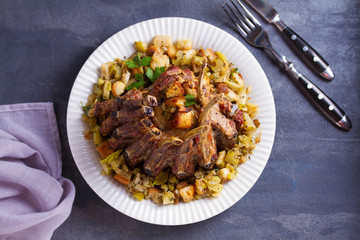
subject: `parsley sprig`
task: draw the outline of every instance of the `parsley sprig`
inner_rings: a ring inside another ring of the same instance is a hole
[[[150,82],[154,82],[161,74],[162,73],[165,71],[165,67],[156,67],[154,72],[151,68],[147,68],[146,71],[146,73],[145,73],[147,77],[152,81]]]
[[[128,91],[134,88],[139,88],[144,86],[145,84],[144,78],[142,74],[138,73],[135,73],[134,76],[137,81],[135,82],[133,82],[126,87],[126,91],[127,89]]]
[[[190,106],[196,104],[196,100],[194,95],[190,94],[186,94],[185,99],[186,99],[185,106]]]
[[[125,62],[128,67],[132,69],[133,68],[144,67],[149,66],[149,65],[151,61],[151,57],[147,57],[141,58],[139,53],[137,53],[133,59]]]
[[[125,62],[129,69],[137,68],[144,67],[150,66],[149,65],[151,61],[151,57],[145,57],[141,58],[139,52],[132,58],[133,59]],[[134,76],[137,81],[135,82],[133,82],[126,87],[126,90],[130,90],[134,88],[139,88],[144,86],[145,84],[144,78],[142,74],[138,73],[135,73]]]
[[[157,67],[154,71],[149,67],[152,57],[145,57],[141,58],[139,53],[137,53],[132,59],[125,62],[129,69],[144,67],[145,69],[145,75],[152,83],[165,71],[165,67]],[[126,87],[126,90],[130,90],[134,88],[138,88],[143,87],[147,82],[145,78],[144,80],[144,75],[139,73],[135,73],[134,76],[137,81],[130,84]]]

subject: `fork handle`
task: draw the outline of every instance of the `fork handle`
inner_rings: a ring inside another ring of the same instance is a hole
[[[307,78],[298,72],[295,68],[292,62],[287,61],[286,57],[281,55],[273,49],[271,48],[267,50],[269,50],[274,57],[287,72],[291,78],[295,81],[300,89],[303,93],[316,108],[329,120],[334,124],[342,129],[346,130],[350,130],[352,128],[352,124],[349,118],[343,110],[328,96],[318,87]]]
[[[289,27],[283,22],[284,21],[279,20],[273,23],[281,32],[283,36],[289,44],[297,54],[310,69],[324,78],[328,80],[331,80],[335,77],[329,65],[323,57],[309,44],[294,31]]]

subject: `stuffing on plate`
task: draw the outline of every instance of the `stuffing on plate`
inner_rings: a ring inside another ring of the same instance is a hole
[[[258,106],[249,102],[248,94],[252,89],[245,86],[242,76],[232,64],[228,62],[223,53],[208,49],[193,49],[192,41],[179,39],[174,43],[170,36],[154,36],[152,43],[135,42],[136,51],[130,58],[123,60],[117,58],[113,61],[101,64],[99,78],[87,100],[86,104],[82,106],[84,111],[83,119],[89,126],[85,132],[85,138],[93,141],[100,156],[99,162],[105,175],[109,175],[125,187],[128,192],[137,200],[149,199],[159,204],[176,204],[180,202],[188,202],[198,199],[218,196],[222,190],[225,183],[235,178],[237,173],[237,167],[248,159],[260,137],[257,130],[260,124],[256,118]]]

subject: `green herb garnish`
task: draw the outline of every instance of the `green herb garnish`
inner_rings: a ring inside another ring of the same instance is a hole
[[[162,73],[165,71],[165,67],[156,67],[155,71],[154,72],[151,68],[147,68],[146,71],[146,73],[145,73],[148,78],[153,82],[158,78],[161,74]]]
[[[139,53],[137,53],[132,59],[125,62],[128,68],[134,68],[145,67],[145,74],[150,81],[153,82],[165,71],[165,67],[157,67],[154,71],[149,67],[148,67],[151,61],[152,57],[145,57],[141,58]],[[147,82],[143,75],[144,74],[136,73],[135,72],[134,76],[137,81],[130,84],[126,87],[126,90],[130,90],[134,88],[144,87]]]
[[[84,112],[87,114],[88,112],[91,108],[91,106],[89,105],[83,105],[82,101],[80,101],[81,106]]]
[[[165,67],[159,67],[161,68],[157,67],[154,72],[154,80],[156,80],[161,74],[161,73],[165,72]]]
[[[125,62],[128,67],[131,68],[145,67],[149,65],[151,61],[151,57],[145,57],[141,59],[140,55],[138,52],[135,57],[134,56],[132,60],[129,60]]]
[[[143,67],[149,66],[149,65],[151,61],[152,57],[146,57],[142,58],[140,62],[140,66],[145,66]]]
[[[126,87],[126,91],[127,89],[128,91],[135,88],[139,88],[144,86],[145,84],[145,82],[143,81],[136,81],[138,82],[133,82]]]
[[[152,69],[151,68],[147,68],[146,71],[145,75],[153,82],[153,74],[154,74]]]
[[[128,67],[132,69],[133,68],[135,68],[139,66],[133,61],[130,60],[125,62]]]
[[[144,80],[144,79],[143,75],[139,73],[135,73],[134,76],[137,81],[143,82]]]
[[[186,94],[185,99],[186,99],[185,106],[188,106],[196,104],[196,100],[194,95],[190,94]]]
[[[134,63],[138,66],[140,65],[141,57],[140,59],[140,55],[138,52],[135,57],[133,59]]]
[[[142,74],[138,73],[135,73],[134,76],[137,81],[138,82],[133,82],[126,87],[126,91],[127,89],[128,91],[134,88],[139,88],[144,86],[145,84],[144,78]]]

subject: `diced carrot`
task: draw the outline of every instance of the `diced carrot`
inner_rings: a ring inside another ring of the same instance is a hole
[[[114,179],[118,181],[119,182],[124,185],[128,185],[130,182],[131,181],[120,174],[115,174]]]

